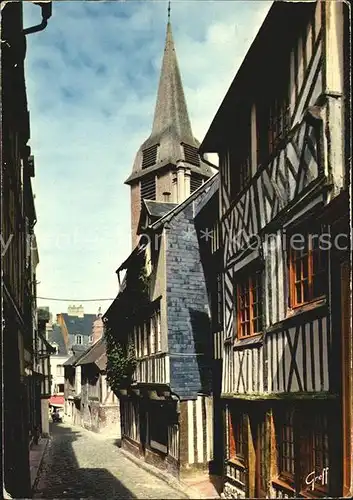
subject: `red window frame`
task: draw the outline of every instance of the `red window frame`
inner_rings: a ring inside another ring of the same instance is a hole
[[[295,233],[304,237],[303,246],[301,249],[292,249],[293,245],[289,237],[289,261],[290,307],[294,308],[302,306],[316,299],[323,297],[326,293],[327,261],[327,250],[320,249],[319,244],[319,239],[322,233],[322,229],[319,233],[310,233],[306,231]]]
[[[263,325],[262,292],[262,271],[257,270],[242,279],[237,285],[237,324],[238,338],[247,338],[262,333]]]

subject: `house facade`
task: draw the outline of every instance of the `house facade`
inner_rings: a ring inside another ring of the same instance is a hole
[[[222,285],[223,253],[219,219],[219,176],[217,172],[217,176],[207,194],[199,200],[194,209],[194,222],[198,240],[200,255],[207,291],[209,312],[211,321],[211,352],[213,415],[213,444],[214,450],[212,467],[210,471],[214,475],[222,477],[224,462],[224,437],[223,406],[221,397],[222,377],[223,319]]]
[[[200,148],[201,153],[218,153],[220,161],[220,179],[219,204],[222,250],[223,323],[222,354],[223,362],[221,395],[224,408],[225,440],[224,497],[229,498],[307,498],[352,496],[351,377],[352,333],[347,311],[351,309],[351,297],[348,289],[351,270],[349,247],[349,146],[351,139],[348,113],[350,96],[348,72],[349,59],[348,10],[344,2],[317,2],[309,3],[275,2],[243,62]],[[262,78],[253,78],[256,71]]]
[[[35,299],[32,283],[33,271],[31,267],[31,240],[36,222],[31,179],[34,175],[34,160],[28,143],[30,136],[30,125],[25,81],[24,62],[26,51],[26,35],[38,30],[24,29],[22,3],[1,2],[1,100],[2,122],[1,153],[1,197],[1,358],[2,362],[1,379],[1,431],[3,452],[1,458],[2,493],[6,497],[10,495],[17,498],[28,497],[30,492],[29,446],[40,422],[40,409],[41,401],[40,380],[35,371],[36,348]],[[41,30],[47,25],[47,20],[51,15],[51,2],[41,5],[43,22]]]
[[[149,243],[136,248],[127,260],[118,268],[118,273],[126,269],[125,285],[116,300],[104,315],[105,323],[119,335],[121,313],[126,310],[123,294],[137,286],[135,280],[140,268],[146,270],[148,282],[148,298],[146,304],[133,319],[127,333],[126,344],[133,345],[136,362],[136,368],[130,385],[119,391],[121,420],[122,447],[127,451],[177,477],[186,477],[196,472],[208,473],[213,459],[213,409],[211,391],[211,334],[209,320],[207,292],[203,275],[196,232],[194,226],[194,207],[197,199],[205,195],[215,179],[211,178],[184,201],[162,215],[162,205],[157,220],[151,223],[147,208],[142,210],[139,226],[145,235],[149,234]]]
[[[104,338],[99,338],[75,363],[76,370],[81,370],[81,392],[80,409],[81,425],[86,429],[103,434],[113,436],[117,439],[121,438],[120,410],[119,400],[112,390],[107,381],[106,370],[107,361],[106,352],[106,343]]]

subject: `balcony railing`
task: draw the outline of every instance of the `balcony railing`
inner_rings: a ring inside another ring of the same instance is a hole
[[[165,353],[158,353],[137,360],[137,366],[134,375],[134,379],[139,383],[147,383],[166,384],[170,383],[169,360],[169,356]]]

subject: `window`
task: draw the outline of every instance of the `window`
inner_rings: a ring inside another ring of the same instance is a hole
[[[156,182],[155,177],[156,176],[152,175],[151,176],[147,176],[142,179],[140,185],[140,187],[141,203],[143,199],[155,200],[156,198]]]
[[[256,428],[255,453],[256,457],[255,458],[256,467],[255,480],[255,496],[258,498],[267,498],[267,473],[268,459],[267,454],[269,447],[269,437],[267,429],[266,414],[261,415],[256,415],[254,420],[258,421]]]
[[[232,147],[230,151],[230,184],[231,198],[233,199],[246,187],[250,180],[251,176],[251,165],[250,161],[251,155],[251,114],[249,110],[247,121],[241,132],[238,132],[237,141]]]
[[[57,365],[56,368],[56,375],[59,376],[63,376],[64,374],[64,367],[61,365]]]
[[[247,441],[246,436],[247,429],[246,420],[246,416],[245,414],[229,411],[229,459],[236,459],[241,462],[245,462],[246,452],[246,445]]]
[[[156,316],[156,344],[157,352],[161,351],[161,322],[160,311],[157,311]]]
[[[75,338],[75,344],[78,345],[82,345],[83,341],[82,340],[82,335],[76,335]]]
[[[262,316],[262,275],[261,271],[256,271],[237,284],[237,313],[238,333],[238,337],[242,338],[257,334],[262,332],[263,325]]]
[[[183,147],[185,160],[186,162],[196,166],[200,166],[200,161],[197,148],[184,143],[181,143]]]
[[[157,160],[157,154],[158,146],[160,146],[156,144],[142,151],[143,158],[142,161],[142,169],[147,168],[156,164]]]
[[[268,95],[264,101],[264,93],[260,99],[256,106],[257,126],[257,144],[258,150],[257,152],[258,164],[264,165],[268,162],[271,155],[275,154],[281,141],[286,136],[290,125],[288,87],[290,77],[284,74],[284,78],[275,80],[277,82],[271,82],[271,85],[264,89],[265,96],[267,89]]]
[[[278,415],[278,427],[277,431],[278,435],[278,471],[281,478],[292,485],[294,481],[294,475],[295,471],[294,468],[295,464],[294,449],[294,438],[293,415],[293,410],[286,410]]]
[[[148,350],[149,330],[149,326],[147,322],[144,322],[143,327],[143,354],[144,356],[148,355]]]
[[[190,189],[191,193],[192,193],[198,189],[202,184],[202,177],[195,175],[192,174],[190,180]]]
[[[89,342],[92,343],[93,341],[93,335],[90,335],[89,338]]]
[[[326,292],[327,266],[327,250],[322,249],[323,243],[322,237],[323,233],[319,234],[309,233],[306,231],[292,234],[289,240],[289,248],[288,252],[289,256],[290,296],[290,307],[298,307],[325,294]]]
[[[164,405],[158,402],[151,402],[150,410],[148,413],[149,421],[148,419],[149,427],[149,442],[151,447],[166,454],[168,450],[168,419]]]
[[[214,225],[212,230],[211,245],[211,252],[212,254],[216,252],[220,247],[220,226],[218,220]]]
[[[327,418],[324,413],[319,412],[305,423],[304,430],[306,434],[302,444],[303,460],[304,467],[302,481],[302,489],[314,491],[324,494],[328,487],[328,476],[329,456],[328,435]]]
[[[152,316],[151,320],[150,318],[150,352],[151,354],[155,353],[156,349],[156,320],[155,316]]]

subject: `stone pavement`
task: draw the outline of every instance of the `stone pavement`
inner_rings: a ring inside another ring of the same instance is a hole
[[[183,499],[188,497],[129,460],[117,446],[114,439],[104,437],[81,428],[64,423],[51,425],[52,438],[49,442],[43,458],[43,462],[35,489],[33,498],[57,499],[61,498],[98,499]]]

